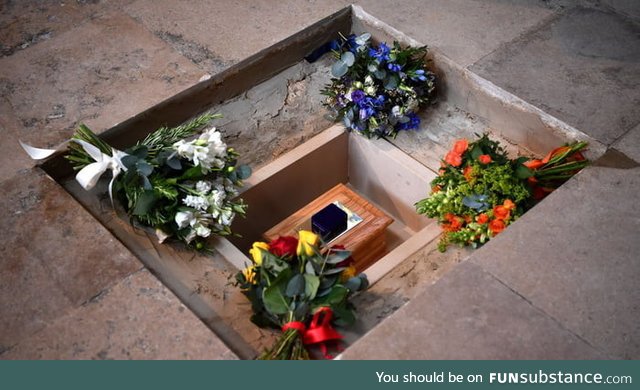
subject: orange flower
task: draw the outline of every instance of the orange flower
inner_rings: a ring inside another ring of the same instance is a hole
[[[461,139],[456,141],[453,147],[452,151],[457,154],[462,155],[468,148],[468,141],[465,139]]]
[[[489,228],[493,234],[493,235],[497,235],[505,229],[505,224],[502,220],[494,219],[489,224]]]
[[[437,185],[432,188],[432,193],[436,193],[441,191],[443,189],[438,185]]]
[[[459,231],[462,227],[462,221],[460,217],[458,217],[451,213],[447,213],[444,217],[446,221],[442,225],[443,230],[447,231],[448,232],[452,232]]]
[[[505,220],[509,218],[510,216],[510,211],[505,206],[499,205],[498,206],[494,206],[493,211],[494,217],[499,220]]]
[[[489,218],[485,213],[481,213],[483,214],[478,215],[476,219],[477,222],[481,224],[484,224],[488,222]]]
[[[492,159],[490,155],[485,154],[478,156],[478,159],[480,163],[485,165],[491,163],[492,161]]]
[[[472,167],[468,165],[463,169],[463,175],[467,181],[471,181],[472,177],[472,172],[473,174]]]
[[[516,205],[509,199],[506,199],[503,203],[503,205],[506,209],[510,211],[515,209]]]
[[[457,167],[461,165],[462,163],[462,159],[461,155],[452,151],[449,151],[445,157],[444,161],[450,165]]]

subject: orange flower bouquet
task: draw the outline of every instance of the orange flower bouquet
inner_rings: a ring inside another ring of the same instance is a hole
[[[510,159],[501,145],[484,135],[472,143],[465,139],[457,140],[453,147],[444,157],[439,175],[431,182],[431,196],[416,203],[417,212],[432,218],[437,218],[443,229],[443,236],[439,245],[439,250],[444,251],[449,243],[454,243],[476,247],[483,244],[501,232],[537,202],[567,180],[585,166],[587,162],[581,152],[587,145],[584,141],[557,148],[541,160],[531,160],[525,157]]]

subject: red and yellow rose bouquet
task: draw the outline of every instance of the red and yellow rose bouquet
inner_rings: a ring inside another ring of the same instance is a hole
[[[470,144],[466,139],[457,140],[453,147],[444,157],[439,175],[431,182],[431,196],[416,203],[417,212],[432,218],[437,218],[444,231],[438,248],[443,252],[450,243],[476,247],[483,244],[498,234],[541,199],[562,184],[586,165],[587,161],[581,152],[587,145],[584,141],[555,149],[542,160],[524,158],[510,159],[501,145],[484,135]]]
[[[274,327],[282,330],[282,335],[273,347],[263,352],[258,359],[271,360],[302,360],[309,359],[308,346],[318,346],[326,358],[330,358],[327,352],[328,345],[339,341],[342,337],[332,326],[350,326],[355,320],[354,308],[348,299],[353,293],[368,288],[368,282],[365,274],[356,275],[349,252],[341,248],[322,248],[319,236],[311,232],[302,230],[298,233],[299,237],[280,237],[270,243],[255,242],[250,251],[253,263],[235,276],[243,292],[251,302],[253,311],[252,321],[262,327]]]

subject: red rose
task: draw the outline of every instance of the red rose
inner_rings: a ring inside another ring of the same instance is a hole
[[[488,222],[489,220],[489,216],[488,218],[487,214],[482,213],[477,216],[476,221],[480,224],[484,224]]]
[[[290,256],[295,256],[298,243],[298,239],[294,237],[290,236],[282,236],[284,237],[279,237],[271,242],[269,245],[269,251],[273,254],[279,257]]]

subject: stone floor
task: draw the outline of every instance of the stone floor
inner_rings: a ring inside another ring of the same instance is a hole
[[[363,0],[358,2],[366,11],[422,42],[426,42],[465,67],[609,146],[610,151],[502,234],[432,285],[348,349],[343,358],[439,359],[520,358],[530,359],[640,358],[640,240],[640,208],[637,203],[640,181],[640,3],[632,0],[483,0],[413,0],[403,1]],[[20,1],[0,0],[0,212],[5,216],[0,222],[0,359],[233,359],[237,356],[129,253],[115,238],[58,185],[41,172],[17,147],[17,139],[52,147],[69,137],[77,123],[84,122],[94,129],[106,129],[196,83],[202,76],[214,74],[348,4],[343,1],[270,1],[166,0]]]

